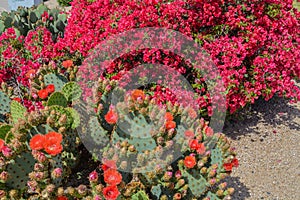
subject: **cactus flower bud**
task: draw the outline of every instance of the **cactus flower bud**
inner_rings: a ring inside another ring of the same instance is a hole
[[[216,169],[211,169],[208,174],[208,177],[214,177],[216,174]]]
[[[40,163],[35,163],[34,167],[34,171],[42,171],[44,169],[44,165]]]
[[[180,170],[177,170],[175,173],[175,177],[178,179],[180,179],[182,176],[182,174]]]
[[[87,192],[87,187],[84,185],[79,185],[77,188],[77,190],[78,194],[84,196]]]
[[[47,185],[45,189],[46,189],[47,192],[51,194],[52,193],[53,193],[55,189],[55,185],[54,184],[50,184],[48,185]]]
[[[226,182],[222,182],[224,183],[219,184],[219,188],[222,190],[223,190],[227,187],[227,183]]]
[[[66,127],[60,127],[58,130],[59,133],[64,133],[66,131]]]
[[[96,185],[95,189],[97,193],[101,193],[104,187],[102,184],[97,184],[99,185]]]
[[[60,168],[55,168],[52,172],[51,174],[52,178],[56,179],[57,178],[61,177],[62,175],[62,171],[64,171]]]
[[[4,190],[0,190],[0,198],[4,198],[6,196],[6,192]]]
[[[228,195],[232,195],[234,192],[234,188],[229,188],[225,191],[227,191]]]
[[[13,151],[7,146],[3,146],[2,150],[2,154],[7,158],[11,157],[13,153]]]
[[[59,187],[57,190],[57,196],[63,196],[64,194],[64,188],[63,187]]]
[[[169,171],[165,172],[165,173],[163,177],[164,182],[165,181],[169,181],[172,177],[173,173]]]
[[[2,167],[5,166],[5,159],[2,157],[0,157],[0,169],[4,168]]]
[[[95,183],[98,181],[98,173],[95,171],[94,171],[90,173],[89,176],[89,181]]]
[[[0,180],[6,182],[8,178],[8,172],[4,171],[2,171],[0,175]]]
[[[179,193],[177,193],[173,196],[173,200],[180,200],[182,197],[183,196]]]
[[[179,179],[175,186],[175,189],[179,189],[180,188],[185,184],[185,180],[184,179],[180,179],[180,181]]]
[[[72,187],[67,187],[67,193],[71,195],[72,197],[75,193],[75,189]]]
[[[202,167],[200,171],[201,174],[206,174],[207,172],[207,168],[206,167]]]
[[[212,186],[216,183],[216,179],[214,178],[213,178],[208,181],[211,186]]]
[[[11,190],[9,191],[9,197],[10,197],[10,199],[20,199],[18,198],[18,191],[17,190]],[[1,196],[1,195],[0,195]],[[0,197],[1,198],[1,197]]]
[[[32,181],[27,181],[27,185],[29,189],[30,194],[31,193],[36,191],[38,184],[35,180],[30,180]]]
[[[222,190],[218,190],[216,193],[217,196],[222,197],[224,195],[224,191]]]

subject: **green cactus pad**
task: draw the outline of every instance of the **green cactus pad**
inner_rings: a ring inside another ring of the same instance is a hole
[[[59,92],[55,92],[52,94],[51,95],[48,100],[47,103],[48,106],[59,105],[57,106],[67,107],[68,102],[67,101],[67,100],[63,93]]]
[[[67,118],[66,127],[67,129],[71,127],[73,123],[73,118],[71,113],[65,108],[61,106],[55,105],[53,106],[48,107],[51,109],[49,110],[55,110],[55,111],[60,113],[62,116],[62,114],[66,114]]]
[[[99,123],[97,118],[95,117],[94,117],[90,119],[88,123],[90,132],[91,132],[91,137],[92,137],[94,142],[99,145],[106,146],[108,143],[109,145],[109,139],[107,133],[107,131],[102,128]]]
[[[42,124],[38,126],[36,126],[31,128],[30,132],[32,135],[41,134],[47,134],[48,132],[55,131],[55,130],[51,128],[51,127],[46,124]]]
[[[69,107],[65,109],[70,112],[72,116],[73,120],[73,122],[71,126],[72,130],[73,129],[77,128],[80,124],[80,117],[79,113],[74,109]]]
[[[124,121],[119,123],[119,129],[123,130],[126,134],[131,134],[127,136],[129,137],[129,143],[135,146],[136,149],[140,152],[142,152],[148,150],[152,150],[157,146],[155,140],[151,137],[150,133],[152,128],[153,128],[153,125],[149,124],[143,115],[139,114],[134,116],[132,118],[127,115],[124,116]]]
[[[218,167],[217,172],[220,172],[222,170],[223,166],[223,157],[222,152],[217,146],[215,149],[211,150],[211,163],[214,164],[218,164]]]
[[[132,196],[132,200],[149,200],[149,198],[147,194],[143,191],[140,191],[138,192],[133,195]]]
[[[212,192],[209,191],[206,197],[210,199],[211,200],[221,200],[217,195],[212,193]]]
[[[75,82],[70,82],[65,85],[64,85],[62,89],[62,93],[64,94],[68,101],[73,101],[79,99],[81,97],[82,91],[80,85],[79,85]]]
[[[60,91],[63,87],[65,84],[66,83],[68,82],[67,78],[61,75],[57,75],[52,73],[53,74],[48,74],[44,76],[44,81],[46,85],[53,84],[54,84],[54,85],[56,89],[56,91]]]
[[[13,136],[10,130],[11,130],[12,126],[7,124],[2,124],[4,125],[0,125],[0,139],[3,139],[7,144]]]
[[[194,196],[199,197],[204,194],[207,189],[207,188],[209,185],[205,178],[198,172],[196,171],[192,171],[192,174],[189,173],[185,171],[182,175],[188,179],[188,184],[190,189]]]
[[[15,158],[14,163],[9,164],[7,167],[7,172],[11,175],[7,182],[6,183],[9,188],[18,189],[20,190],[25,189],[27,181],[28,181],[28,174],[33,171],[34,163],[35,165],[35,160],[32,155],[31,152],[22,152],[19,156]]]
[[[10,108],[11,110],[11,116],[14,123],[17,123],[19,119],[27,119],[24,116],[24,115],[26,112],[27,111],[25,107],[18,102],[16,101],[12,101],[11,104]]]
[[[0,93],[0,114],[4,114],[10,112],[10,104],[11,100],[10,99],[5,93],[1,92]]]
[[[36,8],[36,13],[39,19],[41,18],[41,16],[44,12],[49,10],[45,5],[41,4]]]
[[[151,191],[152,194],[157,197],[158,200],[160,196],[162,191],[161,188],[161,186],[159,185],[155,186],[152,186]]]

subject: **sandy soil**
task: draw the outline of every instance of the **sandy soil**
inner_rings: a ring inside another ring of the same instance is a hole
[[[300,103],[292,105],[280,98],[275,98],[267,102],[261,100],[257,102],[248,109],[245,109],[237,115],[241,118],[235,118],[227,119],[224,129],[224,133],[228,135],[237,151],[240,162],[240,166],[234,171],[228,181],[230,185],[234,187],[236,191],[232,199],[237,200],[257,200],[261,199],[268,200],[296,200],[300,198]],[[55,0],[49,0],[44,3],[51,7],[59,6]]]

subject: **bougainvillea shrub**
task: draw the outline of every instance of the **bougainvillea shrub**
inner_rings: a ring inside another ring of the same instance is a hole
[[[179,31],[196,40],[211,56],[220,71],[227,90],[227,107],[231,113],[262,96],[267,100],[276,94],[286,97],[294,101],[299,100],[299,89],[294,84],[293,80],[299,78],[300,74],[299,59],[299,12],[292,8],[292,0],[286,1],[263,1],[257,0],[245,1],[142,1],[84,1],[75,0],[72,4],[71,16],[66,29],[65,37],[56,44],[56,48],[73,53],[78,52],[85,56],[102,41],[114,34],[135,28],[152,27],[164,27]],[[176,69],[180,70],[184,64],[175,56],[158,56],[164,52],[144,51],[139,55],[144,63],[157,62],[169,64]],[[123,64],[133,66],[141,59],[135,59],[131,56],[122,59]],[[201,80],[193,79],[195,90]],[[113,63],[116,74],[118,71],[117,64]]]

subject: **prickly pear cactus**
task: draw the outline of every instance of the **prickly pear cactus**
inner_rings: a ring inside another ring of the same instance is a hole
[[[3,139],[5,142],[9,142],[10,140],[13,136],[11,132],[11,130],[12,126],[7,124],[2,124],[4,125],[0,125],[0,139]]]
[[[217,146],[216,148],[211,150],[211,163],[214,164],[218,164],[218,168],[217,171],[220,172],[221,172],[223,163],[223,158],[224,160],[222,152]]]
[[[149,200],[149,198],[147,194],[143,191],[140,191],[136,193],[137,194],[132,195],[132,200]]]
[[[66,98],[69,102],[79,99],[81,97],[82,91],[79,85],[75,82],[70,82],[66,84],[65,84],[62,89],[62,93],[64,94]]]
[[[9,188],[13,188],[16,189],[21,190],[25,189],[27,181],[28,181],[28,174],[33,171],[34,163],[35,165],[35,160],[32,155],[31,152],[22,152],[20,155],[15,158],[13,163],[9,164],[7,167],[7,171],[10,175],[10,177],[6,183]]]
[[[63,93],[59,92],[54,92],[49,98],[47,102],[47,105],[50,106],[59,105],[57,106],[67,107],[68,102],[66,98]]]
[[[27,111],[25,107],[18,102],[16,101],[12,101],[10,106],[11,114],[12,119],[14,123],[18,122],[19,119],[25,119],[25,116],[24,115],[26,112]]]
[[[55,86],[56,90],[56,91],[60,91],[63,87],[68,81],[67,78],[61,75],[59,75],[51,73],[52,74],[48,74],[44,76],[44,82],[46,85],[53,84]]]
[[[4,93],[0,91],[0,114],[4,114],[10,112],[10,103],[11,101],[9,97]]]
[[[199,197],[206,191],[209,185],[205,178],[198,172],[197,171],[193,171],[193,173],[191,174],[187,172],[184,173],[183,176],[187,177],[188,181],[189,187],[191,191],[194,196]]]
[[[221,200],[217,195],[212,193],[209,191],[206,197],[207,198],[209,198],[209,200]]]
[[[152,195],[153,194],[158,200],[159,198],[160,197],[162,192],[161,187],[161,185],[155,185],[157,186],[152,186],[151,191]]]

